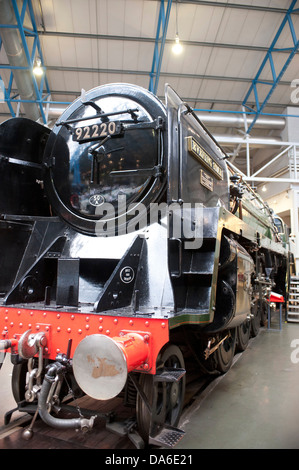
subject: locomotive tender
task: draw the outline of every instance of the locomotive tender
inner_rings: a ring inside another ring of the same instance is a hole
[[[10,352],[13,364],[12,389],[19,410],[26,410],[28,405],[49,425],[58,428],[91,429],[97,414],[85,415],[83,411],[75,418],[61,418],[57,410],[69,394],[76,397],[86,394],[97,400],[108,400],[120,395],[136,412],[136,421],[127,432],[138,447],[143,442],[171,446],[181,438],[183,432],[176,428],[183,406],[186,381],[185,357],[194,356],[199,370],[205,373],[226,372],[231,365],[236,348],[244,351],[251,335],[256,335],[265,315],[265,300],[272,288],[285,296],[288,271],[288,248],[281,240],[275,225],[272,212],[227,161],[227,156],[191,110],[170,87],[166,86],[165,107],[154,95],[140,87],[127,84],[108,84],[85,93],[67,108],[51,130],[25,118],[10,119],[0,126],[0,214],[1,259],[0,286],[0,349]],[[31,427],[23,436],[30,438]],[[113,431],[114,422],[106,424]],[[6,421],[10,419],[12,411],[7,414]]]

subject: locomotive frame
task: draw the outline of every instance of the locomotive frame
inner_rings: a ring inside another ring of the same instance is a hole
[[[136,394],[135,401],[137,430],[144,443],[173,446],[184,434],[176,428],[183,407],[186,378],[185,356],[189,351],[196,359],[198,368],[205,373],[225,373],[231,366],[235,349],[245,350],[251,335],[256,335],[261,322],[265,321],[267,297],[273,288],[287,298],[289,264],[287,243],[283,241],[276,228],[272,211],[230,165],[226,155],[189,107],[166,85],[166,107],[155,96],[140,87],[124,84],[112,84],[94,89],[75,101],[64,113],[51,131],[43,126],[23,118],[12,119],[0,125],[0,143],[2,174],[0,213],[1,258],[2,262],[0,316],[1,350],[10,351],[14,368],[12,390],[19,409],[26,409],[26,404],[35,405],[35,412],[49,425],[60,429],[73,428],[90,431],[97,416],[62,419],[53,415],[57,405],[66,396],[65,379],[79,395],[84,393],[98,400],[108,400],[133,387]],[[149,217],[153,208],[161,214],[152,221]],[[32,432],[27,430],[25,437],[30,439]]]

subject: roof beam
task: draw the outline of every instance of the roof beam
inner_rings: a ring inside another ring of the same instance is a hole
[[[107,35],[88,33],[65,32],[59,31],[44,31],[40,30],[39,33],[40,37],[44,36],[47,37],[64,37],[68,38],[71,37],[77,39],[105,40],[112,40],[121,41],[136,42],[151,43],[155,42],[155,38],[146,37],[130,36]],[[268,52],[268,47],[264,46],[260,46],[241,44],[220,43],[214,42],[203,41],[185,40],[180,40],[181,44],[186,46],[209,47],[232,49],[245,50],[261,52]],[[165,39],[165,44],[173,43],[173,39]],[[280,51],[283,52],[288,53],[288,51]]]
[[[160,7],[158,20],[157,27],[156,36],[152,66],[150,74],[149,90],[155,94],[157,93],[158,84],[159,80],[163,56],[168,25],[172,3],[172,0],[167,0],[167,6],[165,9],[164,0],[160,0]]]
[[[214,104],[227,105],[242,106],[242,100],[234,100],[216,99],[212,99],[193,97],[181,97],[183,102],[194,103],[204,103],[213,102]],[[78,90],[71,91],[61,90],[52,90],[51,93],[53,95],[58,95],[71,96],[78,97]],[[268,103],[268,107],[280,108],[282,109],[286,108],[286,104],[271,102],[273,103]],[[164,96],[160,95],[159,98],[163,100]],[[16,93],[18,91],[12,89],[11,91]],[[215,113],[217,110],[213,110]],[[240,111],[239,113],[244,113]],[[255,103],[251,103],[252,105]]]
[[[260,6],[256,5],[248,4],[228,3],[230,2],[225,3],[222,1],[197,0],[178,0],[182,4],[195,4],[200,6],[203,5],[203,6],[216,7],[236,9],[241,9],[252,10],[256,11],[269,12],[283,14],[287,13],[288,9],[266,6]]]
[[[255,112],[255,117],[247,130],[248,135],[250,133],[256,121],[266,105],[278,84],[281,83],[281,79],[297,51],[299,46],[299,41],[296,35],[291,15],[299,10],[294,8],[298,0],[293,0],[272,42],[256,75],[251,84],[242,104],[245,107]],[[288,26],[293,43],[291,47],[282,49],[277,47],[277,43],[281,35]],[[275,57],[273,52],[280,52],[281,50],[288,51],[288,56],[279,71],[275,66]],[[259,96],[259,90],[260,85],[269,85],[270,89],[262,103],[260,103]],[[269,64],[270,66],[272,77],[271,81],[262,79],[262,73]],[[248,106],[248,99],[253,92],[256,107],[256,111]]]
[[[55,70],[65,72],[69,71],[72,72],[102,73],[120,74],[131,75],[148,75],[148,71],[140,70],[118,69],[114,69],[83,67],[59,66],[51,65],[53,66],[47,65],[47,71]],[[210,80],[223,81],[243,82],[248,83],[252,82],[252,78],[242,77],[220,76],[197,74],[193,74],[174,72],[160,72],[160,75],[166,77],[173,77]],[[288,81],[280,81],[280,85],[291,86],[292,82]],[[5,64],[1,67],[5,69]]]

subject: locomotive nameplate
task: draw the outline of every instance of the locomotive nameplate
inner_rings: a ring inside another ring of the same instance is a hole
[[[216,162],[202,147],[192,136],[187,137],[188,143],[188,151],[195,157],[208,169],[215,175],[218,179],[223,180],[223,170]]]
[[[213,178],[201,169],[200,172],[200,183],[205,187],[211,191],[213,191]]]
[[[107,122],[102,122],[98,124],[87,125],[82,127],[77,127],[73,129],[73,140],[80,143],[89,141],[102,139],[107,137],[121,134],[122,130],[122,125],[120,121],[111,121]]]

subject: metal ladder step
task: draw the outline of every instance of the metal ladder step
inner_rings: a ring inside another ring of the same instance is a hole
[[[171,427],[173,426],[164,425],[162,429],[154,436],[150,436],[149,439],[149,444],[161,446],[169,448],[173,448],[184,436],[185,432],[177,428]]]
[[[287,321],[290,322],[299,322],[299,313],[293,313],[289,311],[287,317]]]
[[[185,369],[177,368],[165,368],[160,371],[157,371],[156,375],[154,377],[154,382],[177,382],[186,374],[186,370]]]

